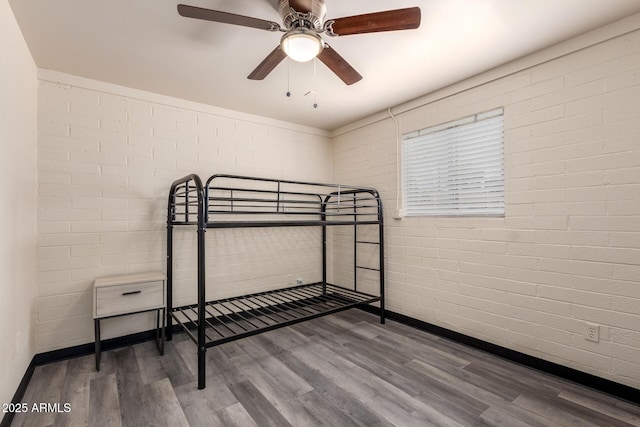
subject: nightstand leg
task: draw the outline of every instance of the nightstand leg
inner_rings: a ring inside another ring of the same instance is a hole
[[[100,319],[94,319],[95,335],[95,349],[96,367],[96,371],[100,370],[101,345],[100,334]]]

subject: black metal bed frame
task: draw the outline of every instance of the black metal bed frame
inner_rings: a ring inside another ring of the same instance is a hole
[[[205,389],[205,356],[207,348],[245,337],[351,308],[361,304],[380,303],[380,323],[385,322],[383,212],[380,196],[375,189],[341,185],[270,179],[221,174],[211,176],[204,185],[198,175],[191,174],[172,182],[168,200],[167,237],[167,315],[166,337],[169,342],[172,338],[173,320],[180,325],[197,346],[198,360],[198,389]],[[322,228],[322,282],[301,285],[212,301],[205,301],[205,230],[216,228],[271,227],[293,227],[316,226]],[[197,303],[173,308],[173,228],[177,226],[195,226],[197,230]],[[327,226],[353,226],[353,290],[327,282]],[[379,272],[379,295],[371,295],[357,290],[357,272],[362,269]],[[360,244],[379,245],[379,264],[374,267],[358,265],[357,251]],[[358,240],[358,226],[378,225],[377,240]]]

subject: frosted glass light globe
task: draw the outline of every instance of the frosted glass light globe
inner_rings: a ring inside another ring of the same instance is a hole
[[[312,31],[302,28],[300,29],[295,29],[288,32],[282,37],[281,46],[287,56],[296,61],[301,62],[307,62],[314,58],[319,54],[323,47],[323,42],[319,35]]]

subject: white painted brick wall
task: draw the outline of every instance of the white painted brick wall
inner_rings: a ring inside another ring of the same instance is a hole
[[[28,48],[8,2],[2,1],[0,5],[0,49],[2,56],[0,63],[0,146],[2,150],[0,157],[0,196],[2,203],[0,214],[0,295],[0,341],[3,347],[0,353],[0,402],[4,404],[11,402],[35,353],[34,339],[35,319],[33,314],[36,306],[36,248],[37,138],[36,126],[37,118],[37,70]]]
[[[504,107],[506,211],[505,218],[418,218],[390,219],[396,204],[396,151],[395,128],[391,119],[371,124],[335,137],[335,180],[378,187],[385,201],[387,243],[388,303],[391,310],[634,387],[640,388],[640,185],[640,32],[634,32],[397,115],[402,134],[497,107]],[[600,343],[584,340],[585,321],[600,324]]]
[[[36,344],[38,353],[93,341],[92,302],[92,284],[96,277],[151,271],[165,271],[166,241],[166,203],[170,182],[189,173],[199,173],[204,180],[214,173],[224,173],[327,182],[332,178],[332,148],[330,139],[319,132],[307,131],[298,126],[279,123],[252,123],[232,112],[224,116],[214,114],[199,106],[176,100],[175,105],[140,98],[139,93],[120,88],[113,92],[41,80],[39,89],[38,302],[36,318]],[[285,285],[299,277],[309,282],[321,279],[320,236],[306,229],[254,230],[210,230],[207,234],[208,296],[224,296]],[[175,231],[176,303],[192,303],[195,297],[195,231]],[[105,321],[103,338],[150,329],[154,326],[152,314]]]

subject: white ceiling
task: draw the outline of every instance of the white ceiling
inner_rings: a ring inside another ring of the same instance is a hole
[[[302,64],[285,60],[262,82],[245,78],[279,42],[280,33],[180,17],[175,9],[178,2],[280,22],[275,0],[116,0],[98,1],[76,0],[9,0],[38,67],[285,121],[331,130],[425,94],[610,22],[640,12],[640,0],[393,0],[327,0],[327,19],[418,5],[422,12],[422,26],[414,30],[325,38],[364,78],[360,82],[348,87],[319,61],[315,79],[313,62]],[[314,109],[312,96],[305,93],[316,88],[318,108]],[[293,96],[285,96],[289,87]]]

